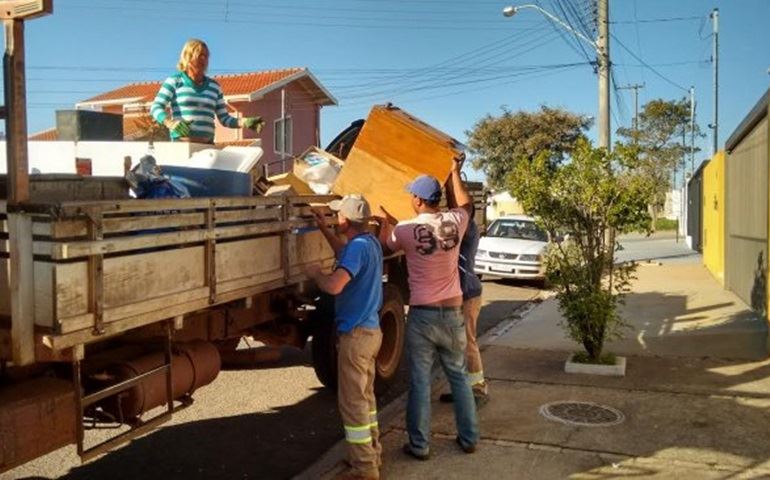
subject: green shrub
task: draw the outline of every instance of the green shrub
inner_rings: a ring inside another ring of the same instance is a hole
[[[584,347],[587,361],[595,364],[601,362],[604,343],[608,338],[619,337],[626,324],[619,314],[618,308],[629,289],[635,267],[634,263],[616,264],[614,258],[617,243],[614,236],[634,231],[648,232],[651,220],[647,210],[653,190],[648,178],[636,168],[638,155],[630,148],[619,146],[611,153],[602,148],[594,148],[586,141],[578,141],[569,161],[558,165],[549,164],[547,154],[538,155],[533,161],[518,161],[507,182],[511,192],[548,232],[570,231],[570,241],[548,245],[544,259],[548,280],[556,291],[559,308],[564,318],[561,326],[569,337]]]

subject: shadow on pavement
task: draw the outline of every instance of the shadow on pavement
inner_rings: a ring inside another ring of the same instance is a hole
[[[122,448],[90,463],[73,469],[64,478],[70,480],[99,478],[112,480],[144,478],[149,479],[243,479],[248,478],[271,479],[288,478],[301,471],[343,436],[334,393],[319,388],[310,396],[296,404],[257,413],[197,421],[165,427],[137,440]]]
[[[643,312],[631,321],[632,329],[624,331],[626,338],[608,343],[609,348],[620,353],[683,356],[706,356],[739,359],[762,359],[767,357],[767,322],[756,313],[730,302],[720,302],[688,307],[689,296],[655,292],[629,293],[623,312]],[[642,350],[635,352],[633,346]]]

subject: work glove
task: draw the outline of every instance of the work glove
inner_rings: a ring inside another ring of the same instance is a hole
[[[259,115],[254,117],[247,117],[243,118],[242,123],[242,127],[252,130],[258,134],[262,131],[265,123],[263,119]]]
[[[171,120],[165,124],[170,132],[174,133],[180,137],[189,137],[191,132],[191,128],[190,127],[191,123],[187,121],[183,120]]]

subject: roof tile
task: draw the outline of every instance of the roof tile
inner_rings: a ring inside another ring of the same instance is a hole
[[[306,69],[302,68],[288,68],[284,69],[239,74],[217,75],[212,76],[220,83],[225,96],[250,94]],[[132,83],[119,88],[96,96],[80,102],[82,104],[119,100],[128,100],[124,103],[145,103],[153,100],[162,82],[148,82]]]

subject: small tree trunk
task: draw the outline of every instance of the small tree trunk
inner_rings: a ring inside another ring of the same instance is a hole
[[[649,206],[650,213],[651,217],[651,230],[653,233],[656,231],[656,227],[658,215],[657,207],[658,203],[657,202],[657,197],[655,197],[653,204]]]

